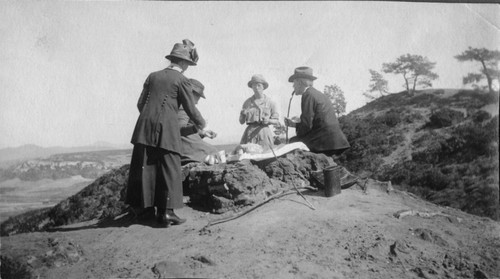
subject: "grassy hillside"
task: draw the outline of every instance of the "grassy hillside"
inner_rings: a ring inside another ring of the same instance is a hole
[[[498,171],[499,167],[498,144],[498,96],[479,91],[467,90],[441,90],[422,90],[411,96],[406,91],[382,97],[371,102],[363,107],[340,118],[341,125],[352,146],[340,159],[342,164],[352,171],[378,180],[389,181],[401,188],[410,191],[438,204],[458,208],[470,213],[493,218],[498,220],[500,216]]]

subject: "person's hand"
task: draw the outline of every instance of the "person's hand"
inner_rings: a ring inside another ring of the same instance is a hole
[[[218,134],[211,130],[203,130],[201,131],[202,137],[207,137],[211,139],[215,138],[217,135]]]
[[[207,137],[209,137],[211,139],[215,138],[217,135],[217,133],[211,130],[208,130],[207,133]]]
[[[285,125],[291,127],[296,127],[296,121],[295,123],[292,119],[285,117],[284,120]]]

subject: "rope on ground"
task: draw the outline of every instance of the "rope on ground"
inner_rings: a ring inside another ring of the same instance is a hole
[[[315,210],[314,206],[308,201],[305,197],[298,189],[295,184],[292,183],[293,186],[296,191],[306,202],[312,210]],[[282,164],[278,159],[276,155],[272,146],[269,146],[276,160],[282,169],[285,170],[284,166]],[[304,180],[304,181],[308,181],[307,180],[300,172],[296,172],[299,174],[300,178]]]
[[[288,191],[281,192],[269,197],[269,198],[262,202],[246,210],[241,212],[236,215],[232,216],[212,222],[210,222],[199,231],[202,231],[211,226],[227,222],[233,220],[234,220],[250,212],[267,203],[272,200],[295,193],[295,191],[290,190],[286,190]],[[311,187],[306,187],[301,187],[300,190],[311,190],[315,191],[318,189]],[[300,192],[298,188],[295,190]]]
[[[296,193],[302,197],[306,202],[309,208],[315,210],[314,206],[307,200],[300,190],[310,190],[317,191],[317,188],[304,186],[299,189],[296,185],[292,183],[295,191],[287,190],[289,191],[282,192],[270,197],[264,201],[236,215],[226,218],[212,222],[210,222],[199,231],[203,231],[209,227],[215,225],[227,222],[238,218],[246,214],[267,203],[272,200],[288,195]],[[276,160],[282,169],[285,170],[285,168],[279,160],[275,153],[273,147],[269,146]],[[300,172],[296,172],[303,181],[308,181]]]

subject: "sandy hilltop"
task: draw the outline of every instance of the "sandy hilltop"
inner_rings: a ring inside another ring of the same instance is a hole
[[[388,191],[386,184],[370,180],[364,189],[355,185],[330,198],[324,197],[323,192],[309,192],[305,196],[315,209],[310,209],[299,195],[291,195],[275,200],[237,219],[208,227],[208,223],[231,214],[216,215],[194,209],[188,206],[178,212],[189,221],[183,225],[157,229],[152,222],[135,223],[126,215],[106,222],[91,221],[59,227],[48,232],[27,233],[2,238],[2,278],[94,278],[496,278],[500,272],[500,224],[488,218],[477,217],[451,208],[438,206],[420,199],[409,193],[396,190]],[[5,276],[4,269],[8,266],[18,268],[14,277]]]
[[[498,170],[498,97],[470,90],[428,90],[412,95],[403,92],[382,97],[343,117],[340,121],[352,147],[334,162],[330,157],[301,150],[294,150],[279,157],[262,160],[244,160],[212,165],[195,164],[184,167],[185,183],[185,207],[175,212],[188,220],[184,225],[159,228],[154,220],[138,220],[124,203],[129,165],[118,165],[103,174],[92,169],[86,169],[87,175],[96,175],[95,179],[76,193],[53,206],[13,216],[1,224],[1,278],[491,278],[500,278],[500,240]],[[322,170],[333,164],[343,166],[341,194],[325,198]],[[55,174],[39,168],[35,170],[26,166],[26,172],[16,172],[16,167],[2,172],[12,179],[44,177]],[[89,156],[100,158],[129,158],[125,155],[79,155],[87,161]],[[67,173],[74,176],[72,167]]]

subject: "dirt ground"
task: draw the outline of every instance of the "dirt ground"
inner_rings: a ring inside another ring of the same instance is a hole
[[[130,216],[123,216],[110,222],[99,224],[91,222],[63,227],[51,232],[22,234],[1,238],[2,254],[29,266],[34,274],[44,278],[500,278],[500,222],[467,214],[455,209],[442,207],[421,200],[408,193],[396,191],[388,192],[385,185],[371,180],[365,193],[358,185],[342,191],[340,195],[328,198],[321,193],[309,193],[304,195],[316,210],[310,209],[299,195],[291,195],[272,201],[237,219],[203,229],[210,221],[226,217],[232,214],[217,215],[195,210],[187,206],[175,212],[188,220],[185,224],[166,228],[156,228],[154,224],[132,222]],[[71,247],[58,256],[65,247]]]

